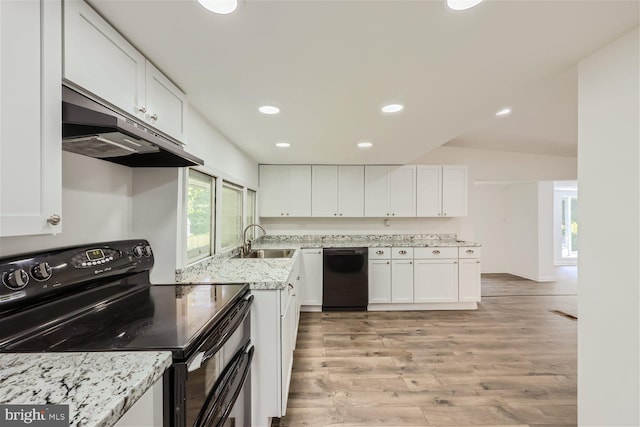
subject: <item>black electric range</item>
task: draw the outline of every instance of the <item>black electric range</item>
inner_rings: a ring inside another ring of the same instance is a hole
[[[250,337],[249,315],[252,299],[247,284],[209,285],[150,285],[149,272],[153,265],[153,251],[146,240],[129,240],[63,248],[8,257],[0,259],[0,352],[134,351],[165,350],[173,352],[173,364],[164,377],[164,411],[165,425],[177,426],[242,425],[250,425],[250,386],[247,381],[253,353]],[[237,400],[242,401],[242,408],[234,408]]]

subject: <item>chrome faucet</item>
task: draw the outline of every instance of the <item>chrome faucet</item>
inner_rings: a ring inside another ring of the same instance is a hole
[[[241,252],[243,256],[250,252],[251,250],[251,240],[248,240],[246,236],[247,231],[252,227],[257,227],[261,229],[266,236],[266,231],[261,225],[257,224],[251,224],[246,227],[245,228],[243,232],[243,244]]]

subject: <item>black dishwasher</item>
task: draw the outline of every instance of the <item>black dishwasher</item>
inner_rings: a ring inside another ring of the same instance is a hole
[[[322,311],[366,311],[368,302],[368,248],[330,248],[323,251],[323,298]]]

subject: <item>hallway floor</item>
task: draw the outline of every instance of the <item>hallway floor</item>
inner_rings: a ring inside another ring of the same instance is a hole
[[[570,268],[562,267],[561,279],[553,283],[537,283],[507,275],[483,275],[483,299],[477,311],[378,312],[354,313],[302,313],[293,370],[287,415],[272,425],[285,426],[474,426],[485,425],[574,426],[577,418],[576,393],[577,321],[549,312],[554,309],[576,314],[575,275]]]

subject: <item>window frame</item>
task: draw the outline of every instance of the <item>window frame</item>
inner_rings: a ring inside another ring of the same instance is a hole
[[[217,235],[216,218],[217,216],[218,178],[214,175],[195,168],[187,168],[185,189],[184,226],[184,256],[186,265],[193,264],[210,257],[216,253],[216,241]],[[192,183],[191,176],[192,171],[195,174],[201,175],[209,179],[209,183],[211,190],[211,210],[210,229],[209,254],[199,254],[198,256],[190,258],[188,249],[189,231],[189,227],[188,223],[189,217],[189,201],[188,196],[189,188]]]
[[[257,222],[257,191],[250,188],[246,188],[244,221],[244,225],[243,229],[249,225]],[[250,197],[248,196],[251,192],[253,195],[253,210],[252,221],[249,221],[249,214],[248,210]],[[254,227],[249,233],[248,238],[254,241],[256,232]]]
[[[222,222],[224,219],[222,212],[224,205],[224,189],[228,188],[239,192],[240,196],[239,199],[242,205],[240,207],[240,225],[238,239],[237,241],[232,243],[228,246],[225,246],[223,241],[222,232],[220,234],[220,245],[221,251],[224,251],[232,249],[242,245],[243,243],[242,238],[243,240],[242,232],[244,228],[245,214],[244,216],[245,202],[245,187],[223,179],[221,184],[220,205],[220,227],[224,228]]]

